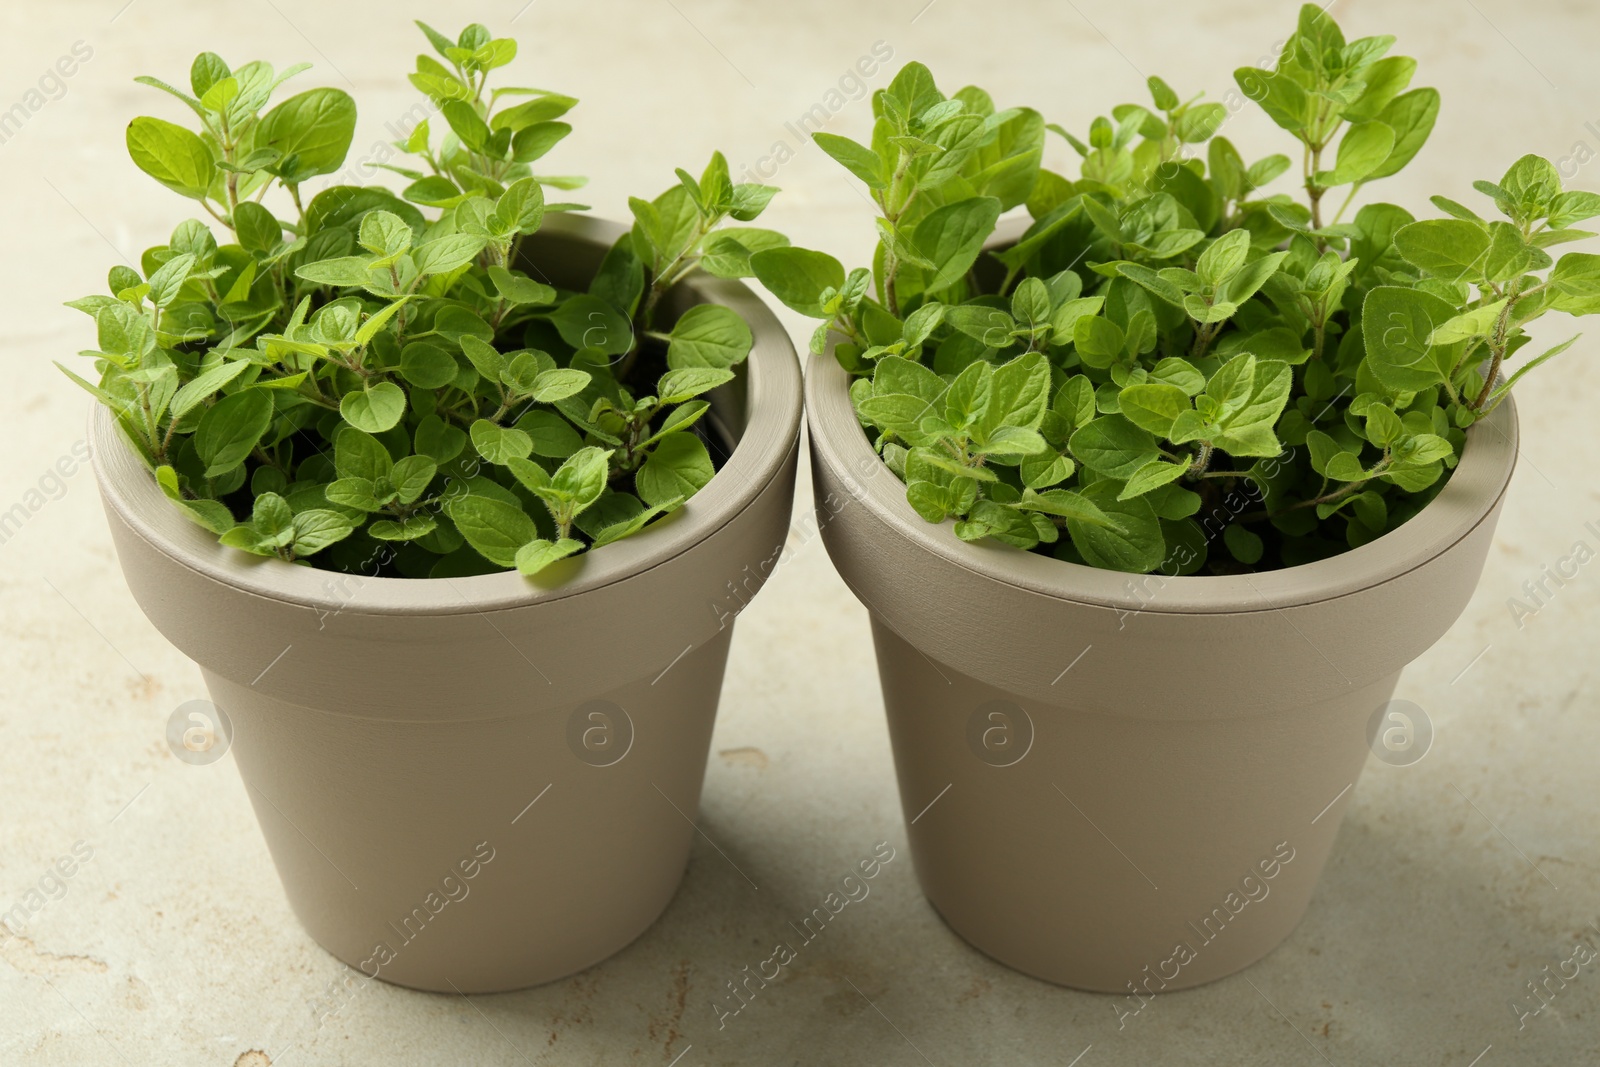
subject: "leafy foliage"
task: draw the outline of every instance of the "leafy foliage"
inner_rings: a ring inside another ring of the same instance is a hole
[[[1493,220],[1442,196],[1433,201],[1449,218],[1420,221],[1395,204],[1371,203],[1344,220],[1356,192],[1407,165],[1430,134],[1440,103],[1434,89],[1409,87],[1416,61],[1389,54],[1391,36],[1347,40],[1325,11],[1307,4],[1274,70],[1240,69],[1238,86],[1300,144],[1305,202],[1260,190],[1292,166],[1284,154],[1246,164],[1220,130],[1227,106],[1180,98],[1161,78],[1148,79],[1153,106],[1124,104],[1094,121],[1083,141],[1025,108],[997,110],[987,93],[969,86],[946,98],[925,66],[909,63],[875,99],[871,145],[819,132],[816,143],[866,185],[879,211],[874,268],[848,272],[826,253],[787,247],[752,255],[756,276],[790,308],[824,320],[811,341],[853,373],[853,407],[918,514],[968,540],[989,538],[1096,566],[1138,572],[1227,573],[1297,565],[1367,542],[1411,517],[1436,494],[1463,451],[1467,428],[1498,404],[1521,375],[1568,346],[1557,346],[1500,380],[1505,361],[1530,340],[1525,328],[1548,309],[1581,315],[1600,311],[1600,256],[1546,250],[1593,234],[1574,225],[1600,214],[1600,195],[1564,190],[1555,167],[1535,155],[1518,160],[1499,183],[1476,182],[1501,217]],[[1083,159],[1077,180],[1040,167],[1047,130],[1062,135]],[[990,248],[998,217],[1024,205],[1032,223],[1012,246]],[[1324,197],[1343,188],[1345,205],[1325,220]]]
[[[228,232],[222,244],[201,220],[183,221],[166,244],[145,251],[140,269],[113,267],[105,294],[70,302],[96,322],[95,383],[66,372],[109,408],[167,496],[191,518],[243,551],[371,574],[451,576],[515,567],[530,576],[559,559],[633,534],[704,487],[714,475],[716,441],[702,429],[708,393],[733,380],[752,346],[751,328],[726,306],[704,304],[663,322],[662,295],[697,267],[720,277],[749,277],[751,253],[789,243],[774,231],[720,225],[756,219],[776,189],[732,182],[721,154],[653,200],[632,200],[635,225],[609,252],[586,292],[554,288],[519,246],[552,213],[582,206],[548,201],[545,190],[578,188],[582,178],[534,175],[530,168],[571,131],[560,119],[577,101],[547,90],[485,86],[491,71],[513,61],[517,44],[471,24],[454,41],[419,23],[440,58],[419,55],[412,79],[449,128],[436,145],[425,118],[397,145],[427,170],[389,166],[411,182],[400,197],[380,186],[333,185],[303,204],[300,184],[343,167],[355,125],[355,103],[337,88],[310,89],[265,110],[276,87],[304,66],[278,74],[259,61],[234,69],[210,52],[195,59],[188,92],[152,78],[138,79],[183,100],[198,119],[199,132],[152,117],[137,117],[127,129],[134,164],[168,188],[196,201]],[[295,215],[280,218],[263,201],[273,188],[286,192]]]

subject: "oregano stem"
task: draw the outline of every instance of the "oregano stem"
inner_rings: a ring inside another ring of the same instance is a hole
[[[1518,297],[1518,285],[1514,281],[1509,288],[1505,305],[1498,316],[1495,331],[1491,345],[1491,363],[1485,374],[1482,389],[1469,407],[1475,412],[1480,411],[1487,402],[1493,391],[1496,378],[1505,356],[1510,316]]]

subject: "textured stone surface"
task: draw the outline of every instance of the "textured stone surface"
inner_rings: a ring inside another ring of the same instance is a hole
[[[0,507],[44,501],[0,548],[0,911],[41,903],[0,956],[0,1062],[10,1065],[583,1064],[1111,1064],[1566,1065],[1600,1062],[1600,970],[1589,966],[1521,1029],[1509,1003],[1600,924],[1600,772],[1593,655],[1600,563],[1587,566],[1519,629],[1506,602],[1581,541],[1600,549],[1600,499],[1589,458],[1596,426],[1580,405],[1600,392],[1592,340],[1523,386],[1524,458],[1479,593],[1458,625],[1405,675],[1398,694],[1425,707],[1439,734],[1434,750],[1415,767],[1367,769],[1308,917],[1283,947],[1243,975],[1153,1001],[1119,1030],[1116,999],[1058,989],[1009,972],[959,942],[919,896],[907,854],[864,611],[834,575],[821,545],[798,530],[794,556],[739,622],[701,813],[702,831],[679,896],[645,937],[613,959],[560,984],[468,1000],[357,984],[326,1023],[310,1007],[343,973],[291,917],[231,758],[200,768],[176,762],[162,740],[168,713],[202,693],[198,672],[151,629],[124,588],[87,471],[26,495],[83,434],[84,398],[49,365],[90,344],[85,322],[59,301],[101,288],[107,265],[166,237],[185,205],[137,173],[122,150],[122,126],[137,112],[179,119],[181,108],[130,81],[142,72],[179,82],[193,53],[318,63],[312,78],[354,89],[362,110],[358,157],[415,101],[403,76],[422,41],[406,20],[420,14],[450,28],[470,17],[523,38],[514,81],[558,88],[583,99],[557,169],[595,176],[585,198],[611,217],[721,146],[737,170],[783,155],[771,224],[858,262],[870,251],[867,206],[839,169],[785,126],[818,103],[875,41],[931,63],[949,89],[974,80],[1004,103],[1032,103],[1074,130],[1121,99],[1142,99],[1141,75],[1159,71],[1182,93],[1227,91],[1229,70],[1269,54],[1295,17],[1292,3],[982,4],[953,0],[776,5],[717,0],[532,0],[452,5],[262,4],[101,0],[8,6],[0,14],[0,110],[82,40],[94,55],[0,146],[9,385],[0,401]],[[1490,0],[1389,4],[1344,0],[1334,10],[1356,33],[1394,32],[1447,102],[1431,147],[1379,196],[1425,210],[1427,192],[1469,199],[1472,178],[1496,178],[1520,152],[1600,152],[1600,9],[1574,0],[1527,5]],[[714,1008],[726,982],[761,961],[878,841],[900,850],[861,903],[851,905],[724,1029]],[[1252,157],[1283,146],[1265,119],[1245,111],[1227,129]],[[863,137],[868,104],[846,101],[828,128]],[[65,880],[49,872],[81,840],[94,854]],[[1600,167],[1587,166],[1577,184],[1600,188]],[[1565,323],[1549,322],[1539,339],[1563,340]],[[1070,150],[1053,140],[1050,159],[1063,168]]]

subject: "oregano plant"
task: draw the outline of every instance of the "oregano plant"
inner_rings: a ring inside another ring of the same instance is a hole
[[[634,223],[581,293],[553,287],[523,246],[550,214],[584,207],[547,199],[546,189],[576,189],[584,179],[532,172],[572,128],[561,119],[578,101],[550,90],[488,85],[491,73],[515,59],[517,43],[470,24],[454,40],[418,22],[439,58],[421,55],[410,79],[437,110],[395,145],[417,162],[386,166],[410,182],[399,195],[382,186],[337,184],[306,197],[302,184],[342,168],[355,130],[356,104],[338,88],[312,88],[268,107],[277,88],[306,65],[278,73],[261,61],[233,68],[212,52],[194,59],[187,91],[153,78],[137,79],[182,101],[194,115],[188,126],[141,115],[126,130],[132,162],[164,186],[198,203],[210,220],[186,219],[135,268],[112,267],[107,293],[69,302],[96,320],[93,381],[61,368],[108,408],[171,502],[234,549],[348,571],[414,577],[464,575],[514,567],[531,576],[559,559],[627,537],[679,506],[712,479],[725,444],[706,430],[707,394],[731,381],[753,345],[750,327],[728,307],[703,303],[672,317],[662,296],[693,270],[728,278],[749,277],[751,253],[788,244],[777,232],[723,223],[755,220],[777,190],[733,181],[719,153],[697,178],[686,171],[658,198],[631,200]]]
[[[1474,183],[1489,201],[1478,208],[1434,196],[1445,218],[1421,220],[1393,203],[1348,208],[1364,186],[1399,172],[1424,145],[1440,108],[1436,90],[1409,87],[1417,62],[1389,54],[1394,37],[1347,38],[1323,8],[1306,5],[1274,68],[1236,71],[1239,88],[1298,143],[1300,195],[1263,190],[1295,166],[1289,154],[1248,162],[1220,131],[1229,110],[1149,78],[1150,104],[1123,104],[1093,122],[1082,140],[1027,108],[1000,109],[975,86],[945,97],[924,65],[910,63],[874,99],[871,144],[819,132],[816,143],[866,185],[878,211],[873,268],[849,271],[824,252],[788,247],[756,252],[755,275],[793,310],[824,320],[811,341],[855,376],[850,393],[859,420],[919,514],[969,541],[989,538],[1098,567],[1165,574],[1232,573],[1297,565],[1361,545],[1409,519],[1435,496],[1461,457],[1468,427],[1494,409],[1523,374],[1569,347],[1571,340],[1507,369],[1545,312],[1600,313],[1600,255],[1549,250],[1594,235],[1576,225],[1600,214],[1600,195],[1565,188],[1554,165],[1534,155],[1517,160],[1499,181]],[[1082,157],[1075,179],[1041,167],[1046,137],[1053,130]],[[997,220],[1019,207],[1030,219],[1015,241],[996,247]]]

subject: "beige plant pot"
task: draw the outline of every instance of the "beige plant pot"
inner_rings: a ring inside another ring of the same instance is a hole
[[[133,594],[158,630],[201,666],[212,699],[231,719],[236,760],[292,906],[308,932],[333,955],[370,975],[413,988],[471,993],[512,989],[558,979],[614,954],[650,925],[674,895],[687,859],[734,616],[762,580],[787,534],[796,465],[802,382],[791,340],[765,305],[742,284],[697,276],[678,289],[678,299],[729,305],[751,325],[756,343],[739,379],[714,397],[714,416],[737,447],[712,482],[679,512],[640,534],[561,564],[535,582],[512,572],[457,579],[360,578],[253,557],[224,547],[171,506],[101,408],[91,419],[95,466],[119,559]],[[530,254],[555,284],[581,288],[623,228],[597,219],[553,217],[530,242]]]
[[[1509,402],[1472,430],[1462,462],[1438,497],[1410,522],[1362,547],[1311,565],[1245,576],[1147,577],[1095,569],[992,543],[963,544],[946,525],[929,525],[906,504],[903,485],[876,457],[850,406],[847,373],[828,354],[810,360],[807,405],[819,521],[832,561],[870,614],[901,796],[919,880],[926,896],[955,931],[986,954],[1031,975],[1078,988],[1125,994],[1130,1012],[1156,992],[1191,986],[1238,971],[1282,943],[1304,913],[1369,750],[1368,723],[1390,698],[1402,669],[1433,644],[1459,616],[1478,581],[1516,456],[1517,420]]]

